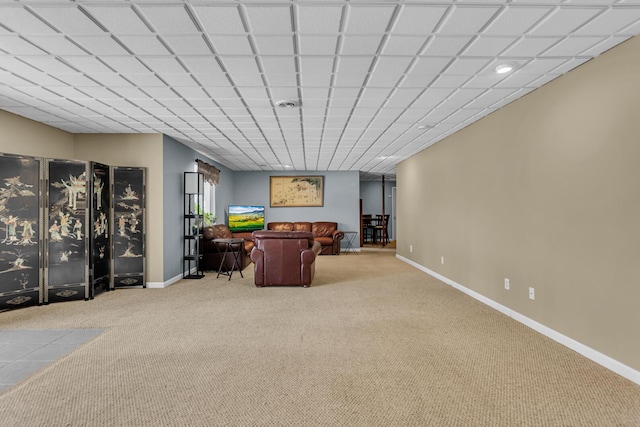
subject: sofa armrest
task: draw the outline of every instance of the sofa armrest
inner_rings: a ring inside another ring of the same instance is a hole
[[[254,281],[257,286],[263,286],[265,281],[264,278],[264,252],[256,247],[254,246],[250,253],[250,257],[254,264]]]

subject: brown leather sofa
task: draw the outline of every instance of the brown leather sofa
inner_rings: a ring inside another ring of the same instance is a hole
[[[238,260],[242,271],[251,263],[250,253],[254,245],[252,238],[251,233],[232,233],[225,224],[216,224],[216,225],[204,227],[202,240],[203,254],[203,261],[202,270],[207,271],[218,271],[220,266],[225,249],[225,245],[213,241],[214,239],[223,238],[244,238],[243,244],[231,245],[238,256]],[[225,259],[225,263],[223,267],[223,271],[230,271],[233,266],[235,271],[238,268],[234,266],[234,254],[228,253]]]
[[[296,231],[253,231],[253,240],[255,245],[251,252],[251,258],[254,263],[254,282],[257,287],[272,286],[298,286],[309,287],[314,277],[315,271],[315,261],[321,250],[321,244],[315,240],[312,232]]]
[[[329,254],[340,255],[341,240],[344,238],[344,233],[338,229],[337,222],[320,221],[322,222],[271,222],[267,224],[267,229],[275,231],[300,231],[311,232],[316,240],[321,244],[321,255]]]

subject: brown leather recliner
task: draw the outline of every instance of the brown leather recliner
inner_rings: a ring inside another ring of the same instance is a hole
[[[267,231],[254,231],[252,235],[255,246],[251,252],[251,259],[254,263],[254,279],[256,287],[273,286],[298,286],[309,287],[314,277],[316,256],[321,252],[321,244],[315,240],[313,234],[309,232]]]

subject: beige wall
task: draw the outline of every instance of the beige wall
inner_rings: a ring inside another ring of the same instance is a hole
[[[124,166],[147,167],[147,238],[146,242],[147,260],[146,264],[147,282],[163,282],[163,218],[162,214],[163,192],[163,138],[161,134],[73,134],[0,110],[0,152],[14,154],[48,158],[85,160],[96,161],[115,166]],[[150,215],[149,212],[159,212],[159,215]]]
[[[0,110],[0,152],[4,153],[24,155],[47,158],[68,159],[72,158],[74,146],[73,134],[37,122],[2,110]]]
[[[640,288],[638,269],[640,250],[640,121],[638,114],[640,96],[640,38],[635,38],[401,163],[397,171],[397,206],[398,254],[612,358],[636,370],[640,370]],[[535,287],[535,301],[528,299],[529,286]],[[504,278],[510,278],[511,290],[504,290]]]
[[[76,134],[74,140],[74,154],[76,159],[96,161],[112,166],[147,167],[146,220],[146,281],[163,283],[163,184],[163,138],[161,134]]]

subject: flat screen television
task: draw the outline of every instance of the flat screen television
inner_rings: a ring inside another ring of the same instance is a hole
[[[264,206],[248,205],[228,205],[228,227],[231,232],[247,232],[264,229],[265,223]]]

